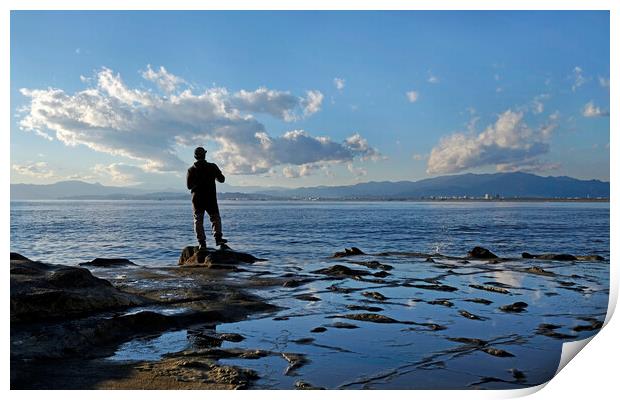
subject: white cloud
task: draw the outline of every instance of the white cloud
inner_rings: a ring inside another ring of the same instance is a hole
[[[584,117],[592,118],[599,117],[608,117],[611,115],[610,114],[609,110],[605,110],[595,105],[593,101],[590,101],[585,105],[583,109],[582,114]]]
[[[427,80],[428,83],[435,84],[439,83],[440,81],[438,77],[432,74],[433,73],[429,71],[429,76]]]
[[[432,149],[427,166],[427,172],[431,174],[451,173],[484,166],[495,166],[498,170],[515,169],[521,166],[533,165],[537,163],[536,157],[549,152],[548,140],[555,127],[554,123],[548,123],[535,130],[530,128],[523,120],[524,113],[508,110],[498,116],[497,121],[478,134],[472,134],[456,133],[441,139],[438,145]]]
[[[543,94],[535,96],[532,102],[532,112],[535,114],[540,114],[544,112],[544,101],[550,98],[550,94]]]
[[[146,173],[143,169],[137,166],[121,163],[114,163],[109,165],[97,164],[92,169],[93,173],[98,176],[110,181],[114,184],[123,186],[143,183],[144,178]]]
[[[427,159],[429,155],[427,154],[419,154],[417,153],[412,155],[412,159],[416,161],[422,161]]]
[[[601,77],[599,75],[599,83],[601,87],[609,89],[610,87],[610,80],[609,78]]]
[[[419,97],[419,92],[417,91],[408,91],[407,93],[406,91],[406,96],[409,102],[413,103],[417,101]]]
[[[288,178],[298,178],[312,175],[316,171],[324,167],[321,163],[311,163],[307,164],[304,164],[297,167],[295,166],[288,166],[284,167],[282,171],[284,176]]]
[[[21,93],[30,99],[20,122],[21,129],[47,136],[52,135],[67,146],[84,145],[96,151],[137,160],[144,171],[184,171],[186,166],[176,152],[179,145],[188,146],[202,145],[209,141],[217,143],[218,147],[210,152],[228,173],[237,174],[265,173],[279,165],[299,165],[324,161],[348,163],[354,159],[374,159],[379,153],[357,134],[342,142],[337,142],[323,136],[315,137],[304,131],[294,130],[279,136],[270,136],[261,122],[249,112],[268,114],[284,119],[301,118],[319,111],[324,96],[318,91],[307,91],[305,97],[297,97],[288,93],[261,88],[254,91],[241,91],[231,94],[224,88],[210,88],[200,93],[194,93],[191,88],[164,96],[152,92],[128,87],[120,76],[103,67],[97,74],[94,85],[72,94],[59,89],[21,89]],[[156,74],[163,77],[161,68]]]
[[[364,168],[359,167],[355,167],[352,162],[348,162],[350,163],[347,163],[347,169],[354,175],[359,178],[367,175],[367,170]]]
[[[166,93],[171,93],[177,90],[178,87],[183,84],[186,83],[185,80],[170,73],[161,65],[158,71],[154,71],[151,67],[151,65],[147,65],[147,70],[142,72],[142,77],[145,79],[155,83],[162,90]]]
[[[33,162],[35,163],[23,164],[13,164],[12,168],[17,174],[22,175],[28,176],[41,179],[50,178],[55,176],[55,172],[51,170],[46,162]]]
[[[341,91],[344,89],[345,85],[345,79],[341,78],[335,78],[334,77],[333,82],[336,88],[340,91]]]
[[[581,86],[586,83],[587,79],[583,76],[583,70],[581,67],[577,66],[573,69],[573,79],[574,81],[572,87],[572,91],[574,92]]]

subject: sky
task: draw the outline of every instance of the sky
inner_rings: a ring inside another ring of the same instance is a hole
[[[609,180],[610,92],[609,15],[607,11],[522,11],[274,12],[158,11],[112,12],[12,11],[11,16],[11,183],[48,183],[72,179],[118,186],[136,185],[154,189],[183,189],[186,170],[193,161],[193,149],[200,144],[207,149],[207,160],[218,164],[231,185],[290,187],[352,184],[368,181],[418,180],[448,174],[522,171],[544,175]]]

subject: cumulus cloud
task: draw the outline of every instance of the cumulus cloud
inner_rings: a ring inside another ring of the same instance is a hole
[[[409,102],[413,103],[417,101],[419,97],[419,92],[417,91],[408,91],[407,93],[406,91],[406,96]]]
[[[93,173],[98,176],[110,181],[115,184],[123,186],[128,185],[142,184],[145,176],[145,171],[140,167],[123,163],[113,163],[108,165],[98,164],[92,168]]]
[[[356,159],[375,159],[379,153],[357,134],[341,142],[336,142],[325,136],[313,136],[303,130],[292,130],[280,136],[271,136],[254,114],[267,114],[286,120],[294,120],[312,115],[320,110],[323,94],[313,89],[300,98],[289,93],[262,88],[256,90],[231,93],[225,88],[214,87],[195,94],[190,87],[180,91],[177,80],[162,88],[163,94],[129,88],[117,73],[103,67],[86,89],[70,94],[61,89],[21,89],[21,93],[30,100],[23,113],[20,123],[21,129],[54,138],[68,146],[84,145],[96,151],[128,158],[139,162],[139,168],[147,172],[182,171],[187,167],[176,152],[179,145],[188,146],[201,145],[209,141],[216,143],[219,147],[210,153],[231,174],[267,173],[274,165],[298,165],[325,161],[346,163]],[[171,81],[165,69],[154,70],[148,66],[146,73],[149,78]],[[174,86],[174,91],[165,93]]]
[[[609,110],[602,109],[599,107],[595,105],[593,101],[589,101],[584,107],[582,111],[582,115],[585,117],[589,118],[602,117],[608,117],[611,115],[610,114]]]
[[[610,79],[608,78],[603,77],[599,76],[599,83],[601,87],[609,89],[610,87]]]
[[[359,178],[367,175],[367,171],[365,168],[359,167],[355,167],[352,162],[348,163],[347,164],[347,169],[354,175]]]
[[[345,85],[345,80],[342,78],[335,78],[334,77],[333,82],[336,88],[340,91],[341,91],[344,89]]]
[[[56,175],[50,168],[46,162],[33,162],[35,163],[21,164],[13,164],[12,168],[17,174],[22,175],[28,176],[40,179],[50,178]]]
[[[294,166],[287,166],[283,168],[282,172],[285,177],[290,178],[298,178],[312,175],[316,171],[322,169],[327,168],[327,166],[320,163],[311,163],[307,164],[304,164],[298,167]]]
[[[427,172],[431,174],[450,173],[458,172],[463,170],[491,165],[500,170],[517,169],[521,166],[534,165],[539,161],[535,158],[548,152],[549,148],[548,140],[556,125],[551,121],[537,129],[530,128],[524,121],[524,113],[508,110],[498,116],[498,120],[478,134],[472,134],[456,133],[441,139],[438,145],[432,149],[427,166]]]
[[[574,92],[581,86],[586,83],[587,79],[583,76],[583,70],[581,67],[577,66],[573,69],[573,80],[572,91]]]
[[[535,114],[540,114],[544,112],[544,101],[550,98],[550,94],[543,94],[535,96],[532,102],[532,112]]]
[[[160,89],[167,93],[171,93],[175,91],[182,84],[187,83],[183,79],[176,76],[170,73],[161,65],[158,71],[153,70],[150,65],[147,65],[147,70],[142,73],[142,77],[147,80],[154,82]]]

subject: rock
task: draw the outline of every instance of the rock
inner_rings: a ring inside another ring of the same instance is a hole
[[[235,333],[222,333],[218,335],[219,338],[225,341],[231,342],[235,342],[236,343],[245,340],[245,337],[239,334]]]
[[[532,267],[525,269],[525,273],[526,272],[533,274],[545,276],[555,276],[555,273],[548,271],[536,266],[532,266]]]
[[[519,313],[525,311],[525,310],[528,306],[528,304],[524,302],[515,302],[515,303],[508,305],[504,305],[500,307],[500,310],[506,312],[515,312]]]
[[[331,291],[342,293],[350,293],[356,290],[353,288],[346,288],[336,285],[330,285],[330,286],[326,288]]]
[[[385,271],[380,271],[373,274],[371,274],[375,277],[383,278],[390,275],[391,274]]]
[[[96,258],[91,261],[87,262],[79,263],[79,265],[83,266],[106,267],[110,267],[128,265],[137,265],[126,258]]]
[[[358,248],[356,247],[351,247],[350,249],[348,248],[344,248],[346,249],[342,252],[337,252],[331,257],[336,258],[345,257],[349,256],[364,255],[365,253]]]
[[[295,288],[315,280],[311,279],[291,279],[293,280],[288,280],[283,283],[282,286],[285,287]]]
[[[291,342],[293,342],[297,344],[305,345],[306,344],[310,344],[314,342],[316,340],[313,338],[299,338],[301,339],[296,339]]]
[[[587,331],[600,330],[603,326],[603,322],[594,320],[588,325],[579,325],[572,328],[572,330],[576,332]]]
[[[473,298],[471,299],[465,299],[462,301],[477,303],[487,305],[492,304],[493,302],[489,300],[480,298]]]
[[[220,268],[225,268],[234,269],[234,266],[243,263],[250,264],[259,261],[265,261],[249,254],[228,249],[224,249],[200,251],[197,246],[188,246],[183,249],[177,264],[184,267],[197,267]]]
[[[312,385],[312,384],[302,381],[296,381],[295,384],[296,389],[301,390],[325,390],[325,388],[321,387],[317,387]]]
[[[459,314],[466,318],[470,319],[471,320],[482,320],[487,319],[473,314],[465,310],[459,310]]]
[[[344,277],[353,277],[360,276],[371,275],[371,273],[366,271],[354,269],[347,267],[343,265],[333,265],[333,266],[316,270],[311,272],[318,274],[322,274],[331,276]]]
[[[551,324],[540,324],[536,332],[536,334],[545,336],[560,340],[577,338],[577,335],[572,335],[555,332],[555,330],[560,328],[562,326]]]
[[[384,301],[388,299],[387,297],[378,292],[372,291],[367,291],[361,293],[363,296],[375,299],[375,300]]]
[[[456,287],[449,286],[449,285],[436,284],[426,285],[418,284],[416,285],[411,285],[411,286],[416,288],[430,290],[446,292],[452,292],[458,290]]]
[[[516,381],[522,382],[526,380],[526,376],[525,373],[517,369],[514,368],[509,370],[513,377]]]
[[[312,302],[321,301],[321,299],[317,297],[310,294],[301,294],[294,297],[297,299],[305,301],[310,301]]]
[[[525,252],[522,254],[522,258],[531,259],[551,260],[560,261],[604,261],[604,257],[597,255],[576,256],[569,254],[555,254],[551,253],[539,254],[532,254]]]
[[[292,353],[281,353],[282,356],[289,364],[284,373],[286,375],[293,375],[295,370],[296,370],[307,364],[309,362],[307,358],[302,354]]]
[[[393,270],[393,266],[385,264],[383,264],[375,260],[371,261],[351,261],[351,264],[352,263],[365,266],[372,269],[381,269],[385,271]]]
[[[55,319],[65,319],[107,310],[116,310],[146,303],[145,299],[135,295],[125,293],[113,287],[108,281],[95,277],[87,269],[74,267],[56,266],[33,262],[23,258],[17,258],[11,261],[11,270],[10,281],[11,291],[10,298],[11,322],[41,321]]]
[[[338,317],[343,318],[354,320],[369,322],[380,323],[399,323],[399,321],[389,317],[383,315],[371,313],[362,313],[360,314],[350,314],[338,316]]]
[[[10,260],[23,261],[30,261],[29,259],[22,255],[18,253],[14,252],[10,252]]]
[[[341,329],[355,329],[359,328],[359,327],[353,324],[348,323],[344,322],[335,322],[329,326]]]
[[[346,305],[346,309],[347,308],[350,310],[360,310],[372,312],[378,312],[384,310],[380,307],[369,306],[357,305]]]
[[[311,332],[316,333],[321,333],[327,331],[327,328],[320,326],[312,329]]]
[[[498,258],[497,256],[487,249],[482,247],[477,246],[472,249],[472,250],[468,252],[468,256],[472,258],[479,259],[494,259]]]
[[[463,343],[479,347],[485,346],[488,342],[484,340],[476,338],[456,337],[448,337],[447,339],[451,341],[456,342]]]
[[[474,284],[470,284],[469,287],[481,290],[483,290],[498,293],[506,294],[510,293],[509,291],[503,288],[493,286],[483,285]]]
[[[481,350],[488,354],[497,357],[514,357],[514,355],[504,350],[490,347],[486,347],[488,348],[484,348]]]
[[[426,303],[433,305],[441,305],[447,307],[452,307],[454,304],[448,300],[446,299],[439,299],[435,300],[429,301]]]

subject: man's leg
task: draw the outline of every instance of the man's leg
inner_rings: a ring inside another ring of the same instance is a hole
[[[206,248],[206,237],[204,229],[204,217],[205,209],[201,207],[194,203],[193,204],[194,229],[200,246]]]
[[[214,205],[209,205],[206,210],[209,215],[212,231],[213,236],[215,239],[216,245],[222,244],[227,242],[223,239],[221,219],[219,212],[219,209],[216,202]]]

